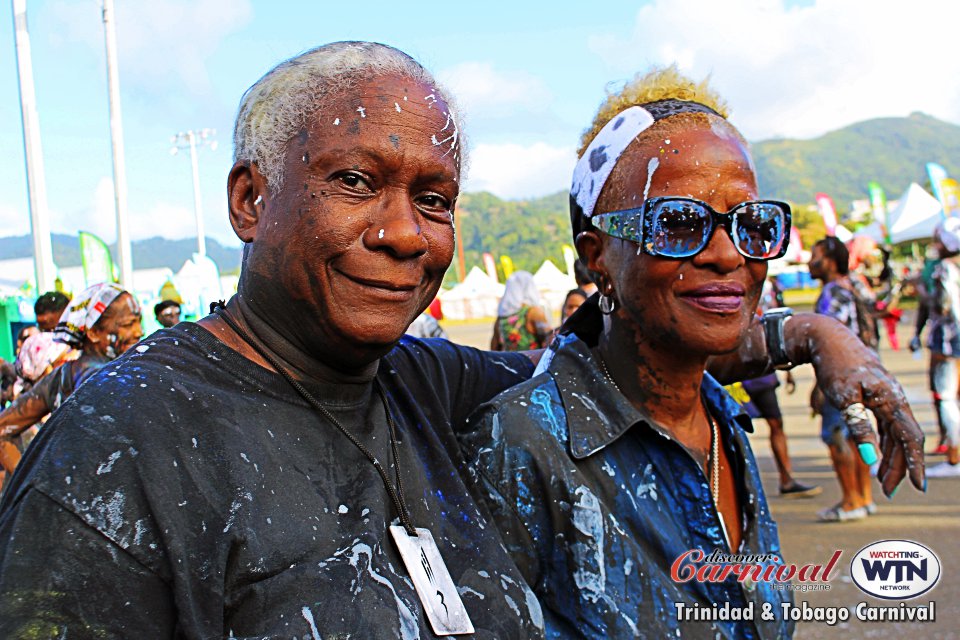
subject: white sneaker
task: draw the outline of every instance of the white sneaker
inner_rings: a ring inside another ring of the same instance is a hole
[[[943,462],[926,470],[926,477],[931,478],[943,478],[960,477],[960,463],[956,464],[951,464],[948,462]]]

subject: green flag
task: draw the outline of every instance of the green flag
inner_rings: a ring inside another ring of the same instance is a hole
[[[874,220],[883,226],[885,239],[885,244],[891,244],[890,227],[888,218],[887,201],[884,191],[878,183],[871,181],[868,185],[869,198]]]
[[[100,238],[93,234],[80,231],[79,238],[83,270],[86,286],[102,282],[117,282],[116,271],[109,248]]]

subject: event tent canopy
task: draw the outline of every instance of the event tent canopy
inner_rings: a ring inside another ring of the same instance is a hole
[[[942,207],[939,201],[927,192],[916,183],[911,183],[895,208],[890,214],[890,226],[889,233],[893,244],[931,238],[935,227],[942,219]]]

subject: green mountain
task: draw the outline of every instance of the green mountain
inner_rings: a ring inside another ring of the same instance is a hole
[[[570,229],[567,192],[561,192],[543,197],[526,200],[503,200],[487,192],[462,194],[458,200],[456,216],[459,229],[459,241],[463,242],[465,262],[468,271],[472,265],[482,265],[482,253],[489,252],[495,256],[508,255],[518,270],[535,271],[547,257],[552,259],[559,268],[564,269],[562,250],[564,244],[573,244]],[[445,285],[456,283],[455,269],[451,268],[448,272]]]
[[[753,143],[752,148],[762,195],[798,203],[813,203],[816,191],[832,196],[839,214],[849,209],[851,200],[867,198],[867,183],[874,180],[883,187],[889,200],[898,198],[913,181],[927,186],[926,162],[938,162],[953,176],[960,176],[960,126],[938,120],[922,113],[914,113],[906,118],[883,118],[860,122],[809,140],[778,139]]]
[[[187,259],[191,258],[197,247],[196,241],[193,237],[173,241],[160,236],[132,242],[133,263],[137,269],[156,268],[167,267],[175,271],[179,270]],[[64,234],[51,234],[53,248],[54,262],[60,267],[70,267],[82,265],[78,237]],[[240,268],[241,248],[223,246],[215,239],[206,237],[207,253],[224,273],[235,272]],[[28,258],[33,256],[32,238],[28,235],[0,238],[0,258],[5,259]],[[110,249],[115,259],[117,255],[116,245],[111,245]]]

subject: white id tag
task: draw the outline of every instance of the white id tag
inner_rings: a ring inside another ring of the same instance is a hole
[[[389,527],[391,533],[435,634],[440,636],[470,634],[474,633],[474,628],[437,546],[429,530],[424,528],[416,528],[417,537],[409,536],[403,526],[393,525]]]

